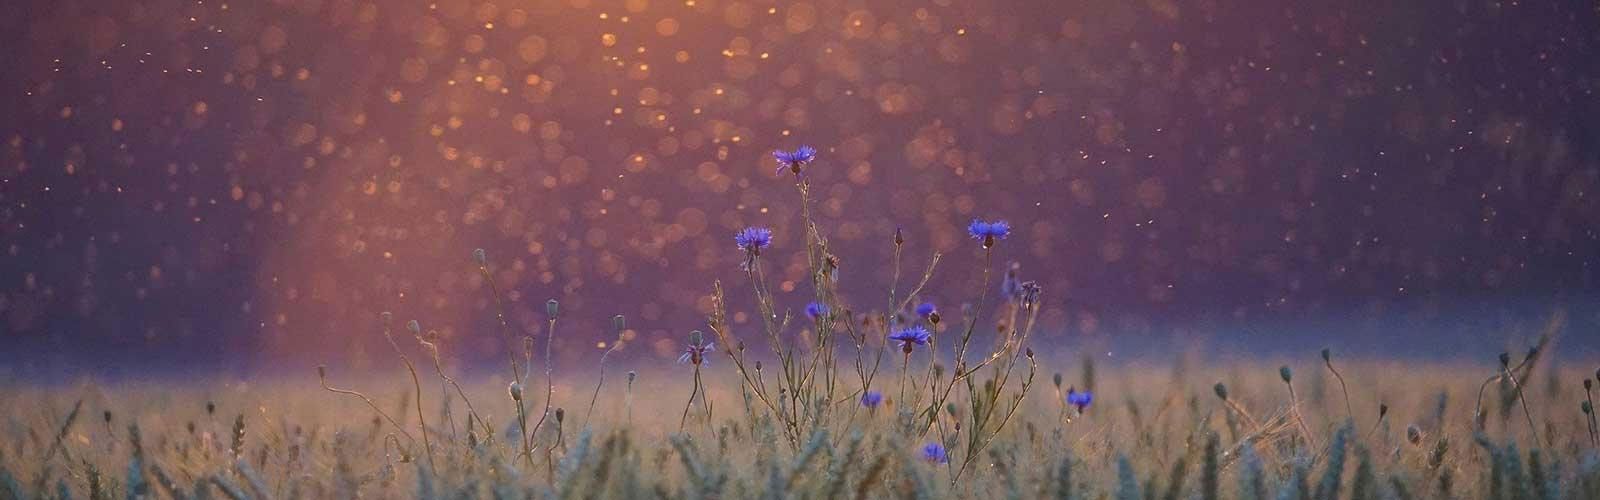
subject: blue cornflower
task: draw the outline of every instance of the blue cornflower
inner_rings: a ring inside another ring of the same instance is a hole
[[[935,304],[931,302],[924,302],[915,307],[915,313],[924,318],[927,318],[931,315],[937,312]]]
[[[713,342],[702,345],[687,345],[678,359],[678,363],[691,363],[695,365],[709,364],[709,359],[707,355],[711,352],[714,346]]]
[[[923,459],[928,462],[934,464],[947,464],[949,461],[945,447],[939,443],[933,442],[924,446],[922,450]]]
[[[982,242],[984,248],[989,248],[993,246],[996,240],[1005,239],[1009,234],[1011,228],[1008,222],[1002,220],[990,222],[986,222],[979,219],[974,219],[968,226],[969,236]]]
[[[751,256],[759,255],[761,249],[770,246],[772,239],[772,230],[762,227],[747,227],[735,234],[735,239],[737,246]]]
[[[861,405],[870,409],[874,409],[880,405],[883,399],[882,393],[877,391],[866,391],[861,398]]]
[[[1067,403],[1075,407],[1080,414],[1092,403],[1092,393],[1088,391],[1079,392],[1074,389],[1070,388],[1065,398]]]
[[[777,170],[780,174],[784,169],[787,169],[797,176],[801,175],[802,168],[814,160],[816,154],[816,150],[809,146],[800,146],[796,150],[792,151],[777,150],[772,153],[779,165]]]
[[[898,331],[888,336],[888,340],[902,342],[903,353],[909,354],[913,351],[914,345],[927,345],[931,337],[930,332],[925,328],[919,325],[914,325]]]
[[[826,317],[830,312],[830,308],[825,304],[818,302],[812,302],[805,307],[806,314],[814,320],[818,320]]]

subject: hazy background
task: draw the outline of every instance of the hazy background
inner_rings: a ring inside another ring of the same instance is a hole
[[[307,370],[321,361],[363,367],[385,354],[375,317],[385,309],[439,331],[451,359],[498,360],[505,348],[470,251],[486,248],[518,329],[542,334],[545,299],[560,299],[563,318],[555,349],[565,361],[596,357],[615,313],[630,317],[625,360],[671,359],[689,329],[703,328],[712,279],[723,279],[747,335],[750,303],[731,234],[745,225],[771,225],[778,236],[768,255],[784,304],[797,310],[807,302],[793,184],[775,171],[768,151],[810,143],[823,151],[811,171],[819,215],[842,258],[846,288],[860,311],[882,302],[894,227],[906,230],[909,269],[936,250],[947,254],[926,298],[953,312],[976,294],[975,249],[962,228],[973,217],[1008,219],[1016,231],[997,248],[996,271],[1011,260],[1045,289],[1040,350],[1142,354],[1193,344],[1236,353],[1311,352],[1325,344],[1364,354],[1484,358],[1537,333],[1554,309],[1566,309],[1562,352],[1581,361],[1600,355],[1596,260],[1600,253],[1600,20],[1594,2],[1026,1],[447,0],[419,1],[23,0],[0,23],[0,373]]]

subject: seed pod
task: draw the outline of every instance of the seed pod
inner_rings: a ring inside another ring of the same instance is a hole
[[[564,418],[565,414],[564,409],[559,407],[555,410],[555,414],[556,422],[559,424],[564,422]]]
[[[1228,399],[1228,389],[1223,383],[1219,382],[1214,385],[1214,391],[1219,398],[1225,401],[1229,400]]]
[[[515,401],[522,401],[523,395],[523,389],[521,383],[513,381],[509,384],[508,389],[511,398]]]
[[[416,320],[409,320],[406,326],[408,330],[415,334],[420,334],[421,330],[420,323]]]
[[[390,311],[385,311],[380,313],[379,317],[381,324],[387,326],[392,324],[393,315]]]
[[[624,315],[618,314],[612,318],[615,331],[619,333],[619,334],[626,329],[626,321]]]
[[[1414,445],[1420,444],[1422,437],[1422,431],[1414,424],[1407,426],[1406,433],[1406,437],[1407,441]]]
[[[1320,352],[1322,359],[1326,362],[1331,362],[1331,352],[1329,348],[1323,348]]]
[[[1292,380],[1292,372],[1290,368],[1286,365],[1280,367],[1279,372],[1281,379],[1286,383],[1290,383]]]
[[[481,266],[487,265],[487,259],[485,250],[481,248],[473,249],[472,255],[475,262]]]
[[[556,299],[552,298],[547,301],[546,306],[546,310],[547,314],[552,320],[558,316],[559,308],[559,303]]]

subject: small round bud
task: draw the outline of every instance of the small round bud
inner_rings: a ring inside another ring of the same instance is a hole
[[[929,314],[928,319],[930,323],[936,325],[940,323],[941,317],[939,313],[936,311]]]
[[[704,335],[702,331],[698,330],[694,330],[689,333],[689,342],[691,346],[699,347],[704,345]]]
[[[421,334],[421,329],[419,321],[415,320],[409,320],[406,326],[408,330],[415,334]]]
[[[559,302],[554,298],[548,300],[546,304],[546,309],[547,315],[552,319],[558,317],[559,307]]]
[[[317,372],[320,379],[326,379],[326,369],[325,365],[317,365]]]
[[[1292,372],[1290,368],[1286,365],[1280,367],[1279,371],[1280,377],[1284,382],[1289,383],[1292,381]]]
[[[513,381],[509,384],[508,391],[511,398],[515,401],[522,401],[523,395],[523,389],[521,383]]]
[[[487,259],[485,250],[481,248],[473,249],[472,255],[475,262],[481,266],[487,264]]]
[[[111,423],[113,416],[111,410],[105,410],[103,413],[103,421],[108,424]]]
[[[756,360],[758,361],[755,361],[754,366],[755,370],[760,371],[763,369],[763,364],[760,360]]]
[[[564,422],[564,418],[565,414],[564,409],[558,407],[555,411],[555,419],[558,424]]]
[[[1407,441],[1414,445],[1420,444],[1422,437],[1422,430],[1413,423],[1406,428],[1406,437]]]
[[[1331,352],[1329,348],[1323,348],[1320,352],[1321,358],[1326,362],[1331,362]]]
[[[636,380],[637,376],[636,371],[631,370],[627,372],[627,380],[630,385]]]
[[[380,313],[379,317],[381,324],[386,326],[392,324],[393,316],[392,312],[385,311]]]
[[[1026,350],[1025,348],[1025,356],[1030,359],[1034,358],[1034,352],[1031,348],[1027,348]]]
[[[1379,418],[1380,420],[1384,418],[1388,412],[1389,408],[1386,404],[1380,403],[1379,410]]]
[[[1583,380],[1583,386],[1586,391],[1590,390],[1592,387],[1592,383],[1593,383],[1592,379],[1587,379],[1587,378]]]
[[[626,323],[625,316],[618,314],[612,318],[613,325],[616,332],[620,333],[626,329]]]
[[[901,227],[896,227],[894,235],[894,243],[898,246],[904,243],[903,231]]]
[[[1499,354],[1498,359],[1503,368],[1509,368],[1510,357],[1508,353],[1503,352]]]
[[[206,406],[206,411],[208,415],[214,415],[216,408],[214,401],[207,401]]]
[[[1063,377],[1061,373],[1057,372],[1053,374],[1052,381],[1054,386],[1059,389],[1063,383]]]
[[[1228,390],[1225,384],[1219,382],[1214,385],[1214,392],[1221,400],[1228,401]]]

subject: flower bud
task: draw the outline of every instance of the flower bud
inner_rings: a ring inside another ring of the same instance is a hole
[[[379,318],[382,325],[387,326],[391,324],[393,319],[393,315],[390,311],[385,311],[380,313]]]
[[[555,418],[557,423],[559,424],[564,422],[564,418],[565,414],[564,409],[558,407],[555,411]]]
[[[552,320],[558,316],[559,308],[559,303],[556,299],[552,298],[547,301],[546,306],[546,310],[547,314]]]
[[[1219,382],[1214,385],[1214,391],[1219,398],[1224,401],[1228,401],[1228,390],[1225,384]]]
[[[416,320],[409,320],[406,326],[408,330],[415,334],[420,334],[421,330],[420,323]]]
[[[1326,362],[1331,362],[1331,352],[1329,348],[1323,348],[1320,352],[1322,359]]]
[[[1061,373],[1057,372],[1053,374],[1052,381],[1054,386],[1058,389],[1062,386],[1063,382],[1063,377]]]
[[[481,266],[487,265],[487,259],[485,250],[481,248],[473,249],[472,255],[475,262]]]
[[[620,314],[613,316],[612,320],[615,331],[619,333],[619,334],[626,329],[626,321],[624,316]]]
[[[1590,390],[1592,387],[1592,379],[1587,379],[1587,378],[1583,380],[1583,386],[1586,391]]]
[[[522,385],[518,382],[512,381],[507,388],[511,398],[515,401],[522,401],[523,395],[523,390]]]
[[[1503,369],[1509,368],[1510,357],[1508,353],[1503,352],[1500,353],[1498,358],[1501,365]]]
[[[1286,365],[1280,367],[1279,372],[1281,379],[1286,383],[1290,383],[1292,380],[1292,372],[1290,368]]]
[[[702,331],[698,330],[694,330],[689,333],[689,344],[695,347],[699,347],[704,345],[704,335]]]
[[[1381,420],[1385,417],[1388,412],[1389,408],[1386,404],[1380,403],[1379,412],[1379,419]]]

